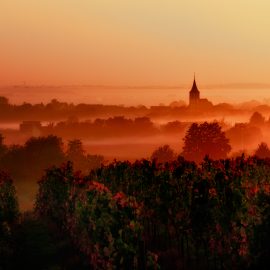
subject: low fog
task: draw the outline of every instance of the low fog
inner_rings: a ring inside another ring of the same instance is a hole
[[[86,171],[108,163],[116,159],[133,161],[144,158],[150,159],[159,147],[167,145],[173,152],[174,157],[183,154],[184,139],[189,129],[193,123],[201,124],[205,122],[218,124],[229,143],[230,147],[227,157],[234,157],[243,153],[247,155],[253,155],[258,147],[263,141],[270,146],[270,106],[254,101],[246,102],[235,105],[224,103],[214,105],[210,103],[195,109],[188,106],[182,101],[172,101],[169,105],[149,106],[127,106],[81,103],[76,105],[68,102],[61,102],[55,99],[47,103],[32,103],[12,104],[7,97],[0,97],[0,133],[2,137],[1,168],[11,174],[15,182],[18,192],[21,208],[26,209],[31,209],[37,187],[36,183],[42,176],[46,168],[54,165],[58,165],[67,160],[71,160],[77,164],[77,169]],[[70,143],[75,141],[75,147],[72,151]],[[55,156],[59,157],[54,160]]]

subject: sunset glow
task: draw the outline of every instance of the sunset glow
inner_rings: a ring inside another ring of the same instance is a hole
[[[237,270],[270,269],[270,33],[270,0],[11,0],[1,0],[0,9],[0,270],[27,269],[131,270],[232,269]]]
[[[267,0],[216,1],[212,0],[197,1],[157,0],[128,0],[75,0],[66,1],[62,0],[14,0],[1,2],[0,9],[1,55],[0,85],[28,84],[26,85],[89,85],[142,86],[146,85],[167,86],[190,85],[194,70],[197,74],[201,85],[245,83],[255,83],[270,84],[269,76],[270,64],[270,38],[269,34],[270,20],[269,14],[270,4]],[[261,91],[258,99],[270,91],[268,87]]]

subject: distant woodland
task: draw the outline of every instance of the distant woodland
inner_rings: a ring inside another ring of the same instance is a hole
[[[225,133],[231,147],[230,155],[245,152],[252,153],[262,141],[270,144],[270,123],[269,119],[270,113],[270,107],[253,102],[245,103],[235,106],[228,104],[209,105],[208,107],[192,109],[188,106],[183,105],[183,102],[173,102],[168,106],[156,106],[148,107],[144,106],[130,107],[112,105],[90,104],[75,104],[63,102],[53,99],[49,104],[34,104],[24,103],[20,105],[10,104],[9,100],[5,97],[0,97],[0,132],[3,136],[7,144],[23,144],[31,137],[49,136],[52,135],[60,137],[65,141],[76,139],[80,139],[87,145],[94,141],[129,138],[125,151],[128,154],[124,156],[128,158],[130,153],[138,150],[138,146],[132,146],[138,139],[142,140],[154,138],[162,138],[161,141],[155,141],[156,146],[164,144],[174,144],[174,150],[179,152],[183,146],[183,141],[185,134],[192,123],[217,122]],[[12,129],[4,126],[7,123],[17,123],[17,128]],[[148,148],[144,153],[144,157],[149,156],[154,147]],[[113,152],[117,156],[117,149],[113,148],[112,153],[108,154],[112,159]],[[103,150],[97,154],[107,155]],[[227,120],[234,117],[233,121]],[[112,143],[108,140],[108,144]]]
[[[270,113],[270,106],[252,102],[240,104],[234,106],[230,104],[225,103],[214,105],[210,105],[193,111],[189,106],[185,106],[183,102],[173,102],[168,106],[163,105],[147,107],[142,105],[134,107],[134,106],[129,107],[121,105],[83,104],[85,103],[77,104],[62,102],[55,99],[46,104],[42,103],[35,104],[23,103],[19,105],[11,104],[7,98],[2,96],[0,99],[0,122],[17,121],[57,121],[70,118],[91,119],[100,117],[105,118],[117,116],[136,117],[149,117],[153,119],[177,119],[190,119],[206,117],[243,116],[257,111],[261,113]]]

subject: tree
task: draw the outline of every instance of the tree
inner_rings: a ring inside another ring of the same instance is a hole
[[[104,161],[104,157],[103,156],[95,155],[89,155],[85,153],[81,140],[77,139],[75,139],[70,141],[69,140],[68,147],[66,152],[66,156],[68,160],[73,162],[74,167],[76,170],[80,170],[84,173],[88,173],[91,170],[100,167],[103,161]]]
[[[41,167],[43,169],[53,165],[57,165],[61,164],[64,160],[63,143],[61,138],[53,135],[50,135],[46,137],[33,137],[28,140],[25,144],[24,149],[25,155],[28,159],[28,160],[34,164],[36,164],[37,167]]]
[[[265,119],[262,115],[262,114],[258,112],[254,112],[250,119],[250,121],[249,121],[251,125],[258,126],[260,126],[264,124],[265,123]]]
[[[213,159],[221,159],[226,158],[232,147],[229,145],[229,141],[226,137],[224,132],[222,132],[221,128],[218,123],[208,123],[206,122],[202,124],[193,123],[188,130],[184,139],[184,145],[182,154],[186,159],[191,160],[198,162],[201,162],[206,155]]]
[[[263,142],[260,144],[259,145],[256,151],[255,152],[255,156],[256,156],[263,159],[266,158],[270,158],[270,150],[267,144]]]
[[[70,140],[68,143],[68,147],[66,152],[66,156],[68,160],[73,162],[74,168],[77,170],[84,170],[87,166],[87,162],[84,149],[83,148],[81,140],[77,139],[73,139],[75,140]]]
[[[169,122],[161,126],[162,131],[166,133],[181,133],[185,130],[186,126],[186,124],[184,123],[182,123],[178,121],[171,121],[173,122]]]
[[[226,131],[226,135],[229,140],[232,147],[239,150],[239,148],[242,150],[246,148],[253,145],[254,148],[261,142],[263,135],[260,127],[252,125],[245,123],[236,123],[234,126]]]
[[[0,106],[4,106],[2,105],[6,106],[10,103],[9,102],[8,98],[4,97],[5,96],[0,96]]]
[[[80,158],[84,156],[85,150],[84,152],[81,140],[77,139],[73,139],[75,140],[70,140],[68,143],[68,148],[66,153],[67,155],[71,160],[75,160],[76,158]]]
[[[169,145],[164,145],[155,150],[152,154],[151,158],[152,160],[156,160],[159,163],[163,163],[171,161],[175,159],[176,158],[176,154],[173,150]]]
[[[35,181],[41,177],[45,169],[54,165],[59,166],[65,159],[64,153],[62,147],[62,139],[55,136],[51,135],[47,137],[39,137],[35,138],[33,137],[26,141],[25,145],[15,145],[9,146],[1,161],[0,167],[4,170],[8,171],[14,179],[15,182],[26,181]]]
[[[0,162],[3,156],[4,156],[7,151],[7,147],[8,146],[4,145],[4,138],[2,134],[0,134]]]

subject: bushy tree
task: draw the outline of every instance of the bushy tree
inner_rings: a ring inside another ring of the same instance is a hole
[[[4,156],[7,151],[7,147],[4,143],[4,138],[2,134],[0,134],[0,159]]]
[[[76,139],[69,141],[68,144],[67,152],[66,153],[67,157],[74,161],[77,159],[81,159],[84,156],[85,152],[83,148],[81,140],[77,139]]]
[[[191,160],[198,162],[202,161],[206,155],[213,159],[221,159],[226,158],[231,149],[229,142],[221,128],[218,123],[208,123],[206,122],[202,124],[193,123],[188,130],[184,139],[184,145],[182,154],[186,159]]]
[[[267,144],[263,142],[260,144],[259,145],[256,151],[255,152],[255,156],[259,157],[260,158],[270,158],[270,150]]]
[[[19,215],[19,211],[16,192],[15,188],[11,179],[6,173],[0,171],[0,269],[10,269],[9,267],[11,259],[13,252],[12,240],[13,228],[17,220]]]
[[[66,153],[66,156],[67,160],[72,161],[75,169],[83,171],[85,173],[89,172],[92,169],[98,168],[102,163],[104,161],[104,157],[99,155],[92,155],[86,154],[81,141],[82,140],[76,139],[69,141],[68,146]]]
[[[264,124],[265,123],[265,119],[262,114],[258,112],[254,112],[250,119],[250,121],[249,121],[251,125],[260,126]]]
[[[62,162],[64,157],[63,147],[63,143],[61,138],[56,136],[50,135],[46,137],[33,137],[31,138],[26,142],[24,147],[27,155],[32,158],[34,159],[38,158],[39,159],[41,163],[48,164],[48,166],[58,164]]]
[[[43,170],[53,165],[59,165],[65,160],[65,156],[64,156],[62,139],[56,136],[51,135],[46,137],[33,137],[26,141],[25,145],[15,145],[8,147],[5,154],[2,158],[0,165],[1,169],[8,171],[15,180],[35,180],[42,176]]]
[[[247,148],[248,145],[253,145],[254,149],[258,144],[262,140],[263,136],[261,129],[259,126],[252,125],[245,123],[236,123],[234,126],[226,131],[226,136],[230,141],[232,148],[237,148],[238,150],[240,146],[243,149]]]
[[[156,160],[158,163],[162,163],[169,162],[175,159],[176,158],[176,154],[173,150],[169,145],[164,145],[155,150],[152,154],[151,158],[152,160]]]
[[[4,97],[5,96],[0,96],[0,106],[6,106],[10,103],[9,102],[8,98]]]

